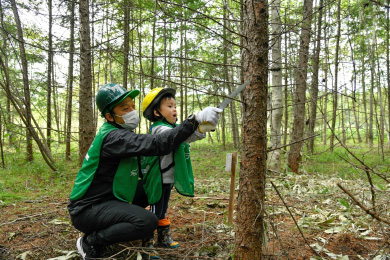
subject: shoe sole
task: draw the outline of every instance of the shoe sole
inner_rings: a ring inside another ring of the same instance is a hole
[[[85,260],[86,253],[83,251],[82,244],[82,237],[81,237],[77,240],[76,244],[79,254],[81,255],[83,260]]]

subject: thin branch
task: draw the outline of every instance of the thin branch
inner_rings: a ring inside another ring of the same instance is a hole
[[[306,238],[300,228],[298,224],[293,215],[288,206],[285,202],[279,191],[275,185],[271,180],[270,182],[271,184],[275,190],[277,194],[281,200],[285,207],[288,211],[296,226],[300,233],[306,244],[317,256],[321,257],[317,251],[313,248],[311,246],[308,242]]]
[[[383,218],[379,216],[373,211],[365,206],[361,203],[359,201],[352,193],[345,188],[339,183],[336,185],[345,192],[356,204],[368,214],[372,216],[373,218],[378,220],[379,221],[387,224],[390,225],[390,221]]]

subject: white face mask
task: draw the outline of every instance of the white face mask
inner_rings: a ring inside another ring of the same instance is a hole
[[[122,118],[124,118],[123,119],[125,123],[123,124],[118,124],[122,126],[122,127],[131,131],[135,129],[138,125],[140,121],[140,119],[137,110],[134,110],[130,112],[123,115],[124,116],[115,115]]]

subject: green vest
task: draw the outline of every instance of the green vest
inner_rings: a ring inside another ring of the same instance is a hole
[[[189,143],[182,143],[174,152],[175,182],[174,184],[177,191],[181,194],[187,196],[194,196],[194,180],[191,161],[190,156],[189,147]],[[162,193],[162,172],[160,168],[160,156],[154,156],[152,157],[143,157],[141,161],[143,176],[143,183],[146,194],[147,194],[149,203],[152,205],[156,203],[160,200]],[[151,129],[156,126],[160,125],[164,125],[173,128],[172,126],[166,123],[161,121],[156,121],[151,127]]]
[[[78,173],[75,182],[70,198],[72,200],[76,200],[83,197],[90,185],[94,177],[96,171],[99,165],[100,157],[100,153],[103,141],[106,135],[111,131],[117,129],[116,127],[106,122],[105,122],[99,130],[86,155],[81,168]],[[137,157],[130,157],[121,159],[113,181],[113,193],[117,199],[127,202],[132,202],[137,186],[139,173]]]

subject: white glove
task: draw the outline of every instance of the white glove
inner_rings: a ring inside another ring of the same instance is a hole
[[[219,113],[222,113],[223,110],[215,107],[206,107],[206,108],[199,112],[198,112],[196,117],[197,121],[201,124],[211,124],[215,126],[218,124],[219,118]]]

